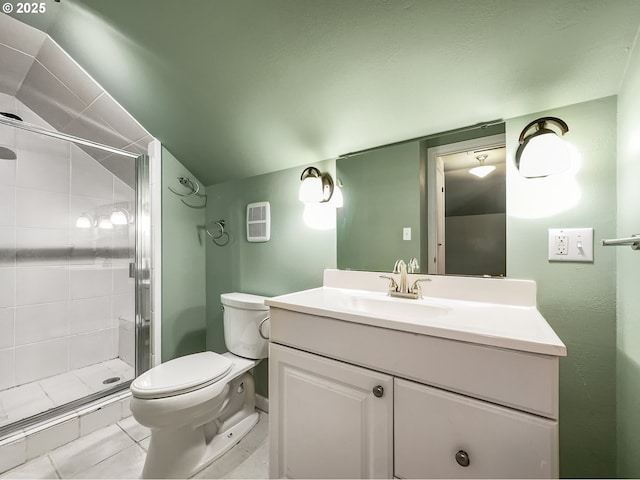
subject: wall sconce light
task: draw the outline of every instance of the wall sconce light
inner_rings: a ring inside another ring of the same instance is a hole
[[[476,158],[479,162],[479,166],[474,167],[469,170],[469,173],[476,176],[480,178],[484,178],[497,168],[493,165],[485,165],[484,163],[488,156],[487,154],[476,155]]]
[[[327,173],[321,173],[316,167],[308,167],[303,170],[300,178],[301,182],[299,193],[299,200],[305,203],[321,203],[328,202],[331,198],[334,191],[334,184],[331,176]]]
[[[117,226],[126,225],[129,223],[129,217],[130,219],[129,213],[125,208],[119,207],[114,209],[109,218],[112,225],[119,225]]]
[[[97,225],[99,229],[113,229],[113,225],[108,216],[102,216],[98,218],[98,220]]]
[[[93,225],[93,221],[90,215],[86,213],[82,213],[77,219],[75,224],[76,228],[83,229],[88,229],[92,227]]]
[[[536,178],[561,173],[569,169],[570,165],[569,149],[561,136],[569,131],[567,124],[561,119],[554,117],[543,117],[529,123],[522,131],[519,138],[519,146],[516,153],[516,166],[523,177],[528,178]],[[528,133],[534,126],[536,131]]]

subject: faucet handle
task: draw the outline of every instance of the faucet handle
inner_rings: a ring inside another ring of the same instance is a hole
[[[419,293],[421,299],[422,295],[420,284],[422,282],[429,282],[433,280],[430,278],[419,278],[414,281],[410,291],[413,293]]]
[[[384,275],[380,275],[379,278],[381,278],[386,279],[390,281],[389,288],[390,291],[398,291],[398,285],[395,279],[392,277]]]
[[[417,258],[413,257],[408,261],[407,268],[408,273],[418,273],[420,267]]]
[[[401,273],[403,266],[406,270],[406,264],[403,259],[399,259],[395,262],[393,272],[394,273],[398,274]]]

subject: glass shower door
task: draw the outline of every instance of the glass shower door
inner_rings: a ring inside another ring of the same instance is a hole
[[[120,389],[126,389],[137,372],[148,368],[149,348],[149,244],[136,235],[140,223],[149,235],[148,184],[139,192],[136,182],[148,183],[148,161],[146,157],[132,158],[9,126],[0,125],[0,224],[0,434],[61,412],[68,411]]]

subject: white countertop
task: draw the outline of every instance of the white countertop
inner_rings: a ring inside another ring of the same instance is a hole
[[[557,356],[566,356],[566,347],[536,308],[531,305],[517,305],[426,296],[422,299],[405,299],[390,297],[384,292],[326,286],[271,298],[264,302],[270,306],[312,315],[328,317],[350,322],[378,327],[527,352]],[[501,280],[506,283],[496,285],[508,289],[507,280]],[[468,282],[468,278],[461,278],[461,282]],[[451,282],[452,278],[448,276],[445,281]]]

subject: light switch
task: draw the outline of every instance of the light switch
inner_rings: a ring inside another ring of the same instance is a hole
[[[407,241],[410,240],[411,240],[411,227],[404,227],[403,230],[403,240]]]
[[[593,262],[593,228],[567,228],[563,229],[548,229],[548,257],[549,261]]]

